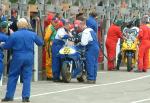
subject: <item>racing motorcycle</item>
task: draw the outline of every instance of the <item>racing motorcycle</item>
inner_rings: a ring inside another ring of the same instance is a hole
[[[137,61],[137,53],[138,55],[137,50],[138,40],[136,38],[138,34],[139,30],[139,28],[137,27],[133,27],[129,28],[125,27],[123,30],[123,35],[126,39],[123,41],[121,51],[121,57],[123,64],[126,64],[127,68],[127,70],[128,72],[132,70],[135,66]],[[118,63],[117,61],[117,65],[118,67]]]
[[[73,45],[75,44],[71,41],[67,39],[67,40],[64,46],[60,49],[59,53],[61,60],[61,70],[62,80],[67,83],[69,83],[70,82],[72,78],[76,78],[77,76],[77,80],[80,82],[82,82],[86,79],[85,70],[85,50],[84,48],[80,49],[80,46],[76,45]]]

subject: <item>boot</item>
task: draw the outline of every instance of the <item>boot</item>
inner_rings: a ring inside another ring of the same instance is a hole
[[[11,98],[5,98],[0,101],[2,102],[6,102],[13,101],[13,99]]]
[[[29,97],[24,97],[22,100],[22,102],[30,102]]]

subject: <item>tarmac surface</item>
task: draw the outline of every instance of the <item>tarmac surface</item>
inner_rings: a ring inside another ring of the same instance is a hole
[[[150,103],[150,70],[146,73],[142,73],[128,72],[123,69],[119,71],[100,71],[99,70],[97,79],[96,84],[90,84],[78,83],[76,79],[74,79],[69,83],[55,83],[51,81],[43,81],[33,82],[32,84],[31,99],[30,97],[31,102],[29,103]],[[12,103],[22,103],[21,101],[21,97],[22,85],[18,84],[16,91],[15,97],[13,102],[9,102]],[[0,89],[0,98],[3,98],[5,94],[6,90],[6,85],[3,85]]]

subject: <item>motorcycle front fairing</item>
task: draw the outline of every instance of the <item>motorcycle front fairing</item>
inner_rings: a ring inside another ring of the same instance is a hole
[[[64,46],[59,52],[60,58],[63,59],[67,59],[71,60],[71,59],[75,61],[79,59],[80,57],[80,55],[77,51],[77,50],[75,46]]]
[[[124,28],[123,33],[126,39],[123,41],[122,48],[121,49],[123,62],[127,64],[128,64],[128,60],[131,56],[132,60],[130,60],[132,64],[130,67],[134,66],[136,64],[137,58],[137,47],[138,43],[137,38],[136,40],[139,30],[139,28],[135,27],[129,28],[125,27],[127,28]]]
[[[62,62],[65,62],[63,61],[70,63],[72,63],[72,78],[74,78],[83,70],[79,67],[81,67],[80,64],[80,53],[76,50],[79,49],[75,47],[77,46],[64,46],[59,52],[60,57]]]

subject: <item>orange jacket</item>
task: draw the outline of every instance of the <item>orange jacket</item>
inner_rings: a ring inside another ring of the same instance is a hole
[[[122,34],[121,29],[119,26],[112,24],[109,29],[107,35],[107,39],[111,40],[112,41],[117,42],[119,38],[122,38]]]
[[[150,38],[149,29],[147,25],[141,25],[140,27],[139,36],[138,34],[138,39],[141,41],[146,40],[150,40]]]

